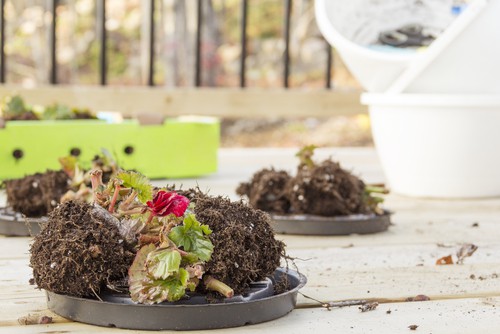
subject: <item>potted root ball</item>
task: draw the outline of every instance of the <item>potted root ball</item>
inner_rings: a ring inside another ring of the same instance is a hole
[[[62,202],[76,199],[88,202],[92,200],[91,182],[89,168],[86,172],[76,157],[72,156],[59,158],[61,170],[47,170],[46,172],[27,175],[21,178],[4,180],[1,185],[5,189],[7,206],[0,209],[0,234],[14,236],[23,236],[36,235],[47,220],[47,216],[58,205]],[[96,155],[91,163],[92,169],[98,168],[103,171],[104,179],[109,180],[111,176],[118,171],[118,167],[109,152],[103,149],[101,155]]]
[[[300,161],[295,177],[284,171],[278,171],[272,168],[268,169],[263,169],[255,173],[249,182],[240,183],[236,191],[239,195],[247,198],[251,206],[270,213],[273,219],[273,227],[277,233],[323,235],[338,235],[375,233],[387,230],[390,224],[390,214],[380,206],[384,199],[378,195],[388,193],[384,186],[368,186],[359,178],[341,167],[339,163],[329,159],[318,163],[313,160],[314,146],[307,146],[297,153]]]
[[[107,184],[102,182],[100,170],[91,172],[93,203],[72,200],[63,203],[50,213],[45,227],[35,238],[30,250],[35,285],[46,291],[48,308],[59,315],[77,321],[102,326],[150,330],[187,330],[232,327],[268,321],[285,315],[294,308],[298,291],[305,283],[305,277],[294,271],[279,267],[285,255],[285,244],[275,239],[274,232],[270,225],[270,216],[241,202],[234,202],[222,197],[212,197],[195,190],[181,191],[153,188],[146,177],[136,172],[119,171]]]

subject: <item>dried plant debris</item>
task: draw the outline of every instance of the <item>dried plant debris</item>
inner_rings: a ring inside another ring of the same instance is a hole
[[[437,266],[438,265],[448,265],[456,263],[457,264],[463,264],[465,258],[472,256],[478,248],[479,247],[473,244],[467,243],[468,244],[463,244],[459,249],[456,254],[457,259],[455,263],[451,254],[440,258],[436,261]]]
[[[366,312],[375,310],[378,307],[379,303],[377,302],[372,302],[364,304],[358,308],[362,311],[360,312]]]
[[[409,329],[414,331],[415,329],[416,331],[419,326],[414,324],[413,325],[409,325],[408,327]]]
[[[33,314],[29,314],[26,316],[24,316],[17,319],[19,324],[22,325],[31,325],[44,324],[48,324],[53,323],[53,318],[49,316],[45,315]]]
[[[291,176],[285,171],[277,171],[273,169],[263,169],[255,173],[249,183],[241,183],[236,190],[237,194],[248,198],[250,205],[263,211],[280,214],[311,214],[323,216],[341,216],[355,214],[383,214],[383,210],[379,206],[383,199],[373,194],[388,193],[385,188],[378,186],[366,186],[361,179],[341,167],[339,163],[330,159],[317,163],[312,160],[315,146],[306,146],[297,153],[300,163],[295,176]]]

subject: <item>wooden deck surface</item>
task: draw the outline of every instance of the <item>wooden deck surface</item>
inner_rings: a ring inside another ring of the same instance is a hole
[[[409,198],[392,194],[387,196],[385,207],[394,212],[392,219],[394,224],[387,232],[370,235],[333,236],[327,237],[278,235],[286,243],[289,255],[299,258],[297,265],[309,280],[300,293],[325,302],[358,299],[376,300],[381,304],[373,311],[361,312],[357,306],[327,309],[320,307],[318,303],[299,294],[297,308],[285,317],[270,322],[238,328],[211,331],[217,333],[411,333],[500,333],[500,199],[466,200],[432,200]],[[47,311],[44,292],[35,289],[27,283],[32,274],[28,265],[30,238],[0,238],[0,333],[105,333],[128,332],[120,329],[103,328],[72,322]],[[174,183],[190,186],[197,184],[203,189],[210,189],[212,194],[225,194],[235,199],[234,189],[239,182],[248,180],[258,168],[272,166],[293,172],[296,162],[293,149],[222,149],[220,153],[220,168],[217,174],[193,180],[178,180]],[[374,150],[369,148],[350,149],[323,149],[318,152],[318,158],[331,156],[361,176],[368,182],[385,182]],[[436,260],[443,256],[456,253],[463,243],[472,243],[478,246],[477,251],[460,265],[435,265]],[[50,315],[55,323],[44,325],[20,325],[18,319],[29,315]],[[430,301],[407,302],[406,298],[427,295]],[[168,181],[156,180],[155,184],[164,184]],[[411,325],[418,325],[415,331],[409,329]]]

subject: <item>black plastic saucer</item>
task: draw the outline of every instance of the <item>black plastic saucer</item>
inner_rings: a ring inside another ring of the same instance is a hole
[[[272,220],[272,227],[276,233],[302,235],[338,235],[361,234],[371,234],[386,231],[391,224],[390,217],[391,213],[385,210],[383,215],[369,214],[360,214],[344,216],[326,217],[322,216],[301,214],[302,215],[281,215],[271,214]]]
[[[11,209],[7,207],[2,207],[0,210],[0,235],[13,236],[33,236],[39,233],[43,224],[46,223],[47,219],[46,217],[36,218],[30,218],[23,216],[20,212],[15,212]]]
[[[207,303],[202,296],[194,296],[187,300],[171,303],[164,303],[152,305],[134,304],[127,295],[120,295],[105,293],[100,295],[101,300],[74,297],[47,292],[47,305],[50,310],[63,317],[79,322],[100,326],[142,330],[198,330],[237,327],[269,321],[283,316],[292,311],[296,304],[298,290],[306,284],[306,277],[290,269],[278,268],[268,280],[254,284],[248,293],[228,299],[218,303]],[[288,280],[288,290],[278,295],[273,294],[273,285],[282,281],[284,279]]]

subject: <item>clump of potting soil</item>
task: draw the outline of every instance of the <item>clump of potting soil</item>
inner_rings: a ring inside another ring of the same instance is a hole
[[[6,190],[7,198],[7,203],[14,211],[19,212],[28,217],[38,217],[45,216],[53,210],[59,203],[70,200],[79,200],[86,201],[90,200],[91,191],[90,186],[90,175],[80,165],[76,157],[72,156],[67,156],[59,159],[62,169],[57,171],[48,170],[43,173],[37,173],[25,176],[23,178],[7,180],[3,181],[3,186]],[[120,169],[112,157],[105,149],[102,155],[97,155],[92,162],[92,167],[103,170],[103,177],[107,181]]]
[[[327,160],[317,165],[310,166],[305,164],[301,164],[298,169],[296,176],[290,180],[287,186],[287,192],[291,205],[291,212],[298,213],[306,213],[325,216],[347,215],[357,213],[370,213],[370,208],[366,205],[364,196],[365,184],[358,178],[340,167],[339,163],[329,160]]]
[[[255,173],[250,182],[240,184],[236,191],[239,195],[247,197],[251,205],[258,209],[277,214],[311,214],[323,216],[341,216],[355,214],[382,214],[383,210],[379,206],[383,199],[372,195],[374,193],[386,193],[385,189],[378,187],[369,187],[359,178],[341,167],[339,163],[328,159],[319,163],[313,161],[314,146],[306,146],[296,155],[301,159],[295,176],[289,176],[284,170],[277,175],[274,170],[264,169]]]
[[[99,292],[104,285],[112,285],[115,280],[123,279],[126,275],[134,255],[127,250],[116,225],[118,220],[101,207],[81,202],[70,201],[62,204],[50,213],[47,224],[35,238],[30,250],[31,254],[30,264],[33,269],[35,283],[40,288],[57,293],[80,297],[93,296]]]
[[[263,169],[254,174],[250,182],[241,183],[236,190],[237,194],[242,196],[246,195],[251,206],[267,212],[282,213],[287,213],[290,208],[290,201],[285,193],[287,185],[292,177],[285,171],[277,171],[272,168],[270,169]]]
[[[236,294],[243,292],[251,282],[258,281],[272,274],[280,264],[280,260],[284,254],[284,243],[275,239],[273,230],[270,224],[270,216],[263,211],[254,209],[241,202],[233,202],[226,198],[205,196],[196,200],[195,211],[198,220],[209,226],[212,231],[210,238],[214,246],[214,251],[210,260],[206,265],[206,271],[234,289]]]
[[[6,190],[7,200],[8,205],[15,211],[20,212],[29,217],[38,217],[46,215],[54,209],[59,204],[60,198],[70,189],[70,179],[67,174],[62,171],[49,171],[42,173],[38,173],[19,179],[5,180],[3,183]]]

